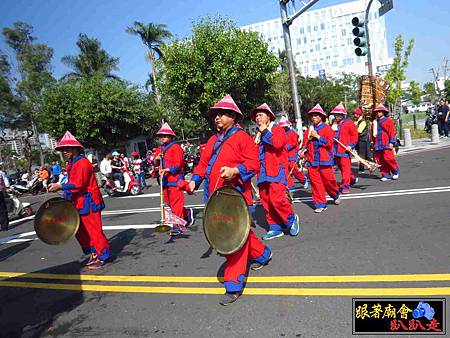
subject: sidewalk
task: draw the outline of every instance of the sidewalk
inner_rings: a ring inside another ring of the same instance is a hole
[[[439,138],[439,143],[437,144],[431,144],[431,138],[423,138],[419,139],[413,139],[412,142],[412,147],[408,147],[400,146],[398,154],[407,153],[414,151],[426,149],[438,148],[443,147],[449,147],[450,145],[450,138]]]

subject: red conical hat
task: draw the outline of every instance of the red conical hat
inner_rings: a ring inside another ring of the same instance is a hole
[[[321,104],[316,104],[309,112],[308,110],[308,114],[314,113],[318,113],[326,117],[327,117],[327,114],[320,105]]]
[[[237,119],[239,119],[243,118],[243,114],[242,113],[230,95],[226,95],[226,96],[216,103],[213,107],[209,109],[208,113],[209,117],[214,117],[211,115],[216,114],[218,110],[229,110],[233,111],[238,114],[237,115]]]
[[[354,116],[360,116],[362,115],[362,111],[360,107],[356,107],[358,108],[355,108],[353,112],[354,112]]]
[[[282,116],[279,121],[278,126],[283,127],[290,127],[292,124],[291,123],[286,116]]]
[[[60,141],[58,142],[56,148],[55,146],[55,150],[61,150],[62,148],[69,147],[75,147],[84,148],[82,144],[68,131],[66,131],[66,132]]]
[[[340,103],[329,113],[332,114],[340,114],[347,115],[347,112],[345,108],[342,103]]]
[[[374,112],[381,111],[388,113],[389,113],[388,109],[382,104],[378,105],[378,106],[374,108]]]
[[[157,135],[169,135],[175,137],[176,135],[169,125],[168,123],[164,123],[160,129],[156,134]]]
[[[275,116],[271,109],[270,108],[266,103],[263,103],[252,111],[250,114],[250,119],[255,121],[256,115],[259,112],[263,112],[265,113],[269,116],[271,121],[275,120]]]

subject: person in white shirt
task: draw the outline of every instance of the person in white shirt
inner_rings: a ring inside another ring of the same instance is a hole
[[[100,172],[106,177],[110,177],[112,172],[111,164],[110,155],[108,152],[104,157],[100,164]]]

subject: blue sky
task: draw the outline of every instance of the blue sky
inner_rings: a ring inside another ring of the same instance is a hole
[[[118,75],[135,83],[142,84],[146,81],[150,65],[144,58],[145,49],[139,38],[126,33],[125,29],[135,21],[164,23],[175,36],[183,37],[191,34],[192,22],[202,16],[219,14],[233,18],[239,26],[275,18],[280,16],[278,0],[185,0],[160,1],[150,0],[0,0],[0,27],[11,26],[14,21],[23,21],[33,25],[35,34],[39,41],[47,44],[54,49],[53,67],[55,76],[60,77],[69,71],[60,61],[63,56],[77,53],[75,42],[79,33],[85,33],[100,40],[104,49],[113,56],[120,58]],[[406,40],[414,37],[416,41],[407,74],[408,80],[416,80],[422,83],[433,80],[428,69],[441,65],[444,57],[450,58],[450,0],[394,0],[394,9],[385,15],[390,55],[392,56],[392,44],[396,35],[402,34]],[[319,0],[313,9],[345,2],[341,0]],[[1,38],[0,49],[8,51]],[[380,6],[376,0],[372,6]]]

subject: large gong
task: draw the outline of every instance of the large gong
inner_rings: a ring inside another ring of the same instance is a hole
[[[211,247],[221,254],[230,254],[236,252],[245,244],[250,230],[251,222],[251,216],[245,199],[241,193],[236,189],[230,186],[226,186],[218,189],[211,195],[206,205],[203,220],[203,225],[205,236]]]
[[[79,214],[77,210],[70,201],[68,201],[60,197],[54,197],[56,198],[51,198],[44,202],[38,210],[34,220],[34,227],[37,235],[44,243],[52,245],[57,245],[65,242],[72,238],[77,232],[80,222]]]

